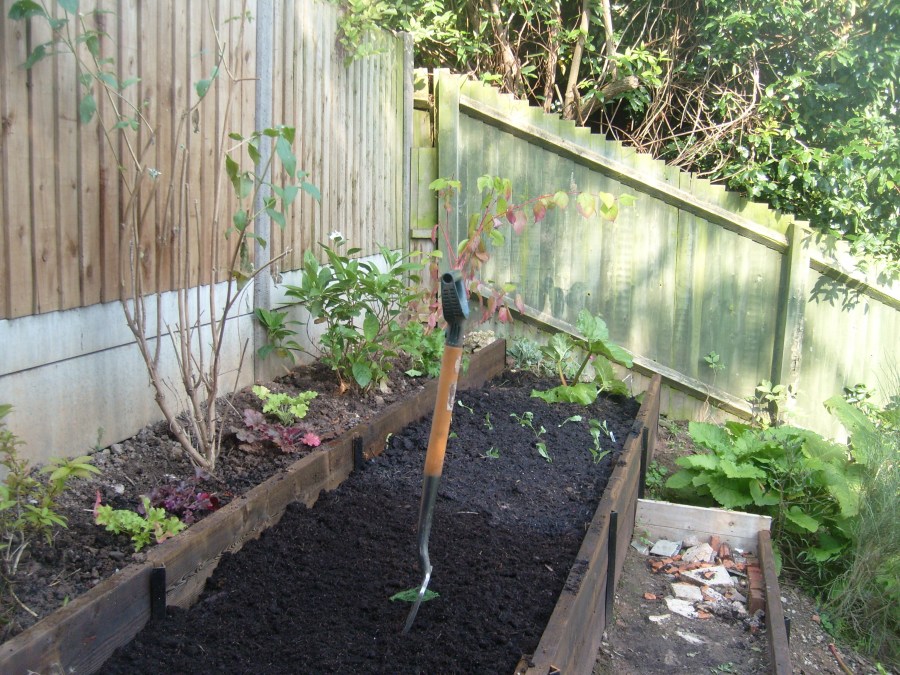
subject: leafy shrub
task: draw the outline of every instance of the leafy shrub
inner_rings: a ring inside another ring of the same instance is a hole
[[[373,262],[354,258],[361,250],[354,247],[341,252],[347,241],[337,234],[332,237],[332,247],[322,243],[329,265],[321,265],[310,250],[305,253],[300,285],[286,285],[286,295],[294,300],[287,306],[302,305],[310,313],[312,323],[324,324],[325,330],[320,339],[321,359],[336,371],[343,391],[353,384],[363,391],[385,380],[391,358],[397,355],[400,341],[409,343],[411,334],[404,331],[406,313],[424,300],[424,293],[416,287],[423,265],[412,261],[410,256],[380,246],[380,253],[384,263],[384,272]]]
[[[547,345],[541,350],[545,358],[550,361],[563,384],[548,391],[533,391],[532,396],[540,398],[550,403],[559,402],[580,403],[588,406],[595,401],[599,393],[606,392],[618,395],[627,395],[628,391],[624,382],[616,378],[611,362],[615,362],[630,368],[633,364],[630,354],[610,340],[608,327],[600,316],[593,316],[586,309],[582,309],[575,324],[581,335],[576,336],[560,333],[553,335]],[[569,384],[566,375],[573,362],[574,354],[580,351],[583,355],[580,364],[571,377],[573,384]],[[589,383],[579,381],[589,362],[593,365],[594,379]]]
[[[900,423],[900,400],[895,396],[883,410],[872,404],[869,396],[859,397],[848,391],[850,403],[834,397],[825,403],[850,432],[853,451],[867,458],[867,470],[863,476],[860,488],[860,510],[850,529],[856,547],[846,569],[833,583],[826,596],[825,611],[838,632],[867,652],[895,668],[900,667]],[[895,392],[900,394],[900,378],[895,384]]]
[[[666,486],[690,501],[755,512],[773,517],[772,532],[786,568],[804,574],[804,580],[819,590],[847,565],[841,555],[850,549],[852,542],[851,522],[860,508],[858,488],[865,469],[859,457],[850,457],[847,447],[826,440],[813,432],[788,426],[761,429],[733,422],[720,426],[692,421],[689,431],[694,443],[707,451],[679,458],[676,462],[682,468],[668,479]]]

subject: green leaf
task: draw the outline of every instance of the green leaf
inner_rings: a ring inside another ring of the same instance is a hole
[[[628,194],[623,194],[619,196],[618,202],[619,200],[619,205],[623,207],[627,207],[631,206],[636,202],[636,198],[632,195]]]
[[[376,315],[367,312],[363,322],[363,332],[367,341],[374,343],[378,336],[380,325]]]
[[[593,196],[588,193],[580,193],[576,198],[576,207],[581,216],[587,219],[594,215],[597,213]]]
[[[301,181],[300,188],[305,192],[313,197],[317,201],[321,202],[321,194],[318,188],[314,185],[310,183],[305,181]]]
[[[22,66],[23,69],[29,69],[48,55],[45,43],[36,46]]]
[[[201,80],[195,84],[195,89],[197,94],[201,99],[206,96],[212,83],[218,75],[218,67],[214,67],[209,79]]]
[[[59,5],[69,14],[77,14],[79,4],[79,0],[57,0]]]
[[[247,211],[243,209],[239,209],[234,215],[233,218],[233,222],[235,226],[239,232],[243,233],[247,226],[249,221],[249,217]]]
[[[708,487],[714,499],[726,509],[733,509],[749,505],[754,502],[749,492],[747,481],[731,479],[719,476],[711,478],[708,483]]]
[[[753,478],[762,479],[766,478],[766,472],[753,465],[746,463],[736,464],[729,459],[722,459],[720,462],[720,468],[727,478]]]
[[[666,486],[667,488],[679,490],[690,486],[695,475],[694,473],[686,469],[682,469],[673,474],[666,482]]]
[[[824,405],[838,420],[847,430],[850,435],[855,459],[862,464],[867,464],[869,452],[878,445],[879,441],[878,435],[874,425],[861,410],[852,405],[839,396],[835,396],[825,401]]]
[[[810,532],[815,532],[819,529],[820,525],[819,521],[804,512],[798,506],[794,505],[789,508],[785,513],[787,519],[796,525]]]
[[[780,504],[780,497],[773,491],[764,492],[762,484],[758,481],[750,481],[749,490],[754,503],[758,506],[772,506]]]
[[[35,16],[47,16],[43,8],[38,3],[33,0],[19,0],[13,3],[8,13],[8,18],[15,20],[23,20]]]
[[[273,221],[277,223],[282,230],[286,227],[286,220],[283,214],[279,211],[275,209],[271,208],[267,208],[266,212],[270,217]]]
[[[412,603],[417,601],[420,589],[417,587],[398,592],[389,598],[392,601],[399,601]],[[434,599],[440,597],[439,594],[433,591],[426,589],[422,599],[423,603]]]
[[[539,398],[549,403],[557,403],[561,402],[572,403],[577,403],[583,405],[591,405],[596,399],[598,394],[596,386],[591,383],[578,383],[574,385],[562,385],[546,391],[532,390],[531,397]]]
[[[712,471],[719,471],[719,464],[720,460],[717,456],[709,454],[695,454],[677,458],[674,462],[678,465],[689,469],[700,469]]]
[[[561,191],[557,191],[552,198],[554,203],[561,209],[567,208],[569,201],[569,195],[565,192]]]
[[[689,427],[689,433],[692,439],[695,443],[713,451],[719,454],[726,454],[731,445],[731,439],[727,431],[719,426],[707,423],[697,422],[690,422]]]
[[[356,382],[361,389],[365,389],[369,385],[372,380],[372,372],[370,367],[368,364],[357,362],[352,365],[352,374]]]
[[[276,141],[275,146],[276,152],[287,174],[292,178],[296,175],[296,158],[289,143],[283,137],[279,137]]]
[[[247,146],[248,154],[251,160],[255,165],[259,165],[261,161],[261,154],[256,144],[252,142],[248,142]]]
[[[615,198],[612,194],[604,192],[600,192],[598,195],[599,200],[605,209],[611,209],[615,204]]]
[[[82,124],[86,124],[90,122],[96,110],[96,102],[92,94],[89,93],[81,99],[79,106],[79,117]]]

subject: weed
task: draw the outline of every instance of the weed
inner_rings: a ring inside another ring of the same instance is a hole
[[[665,486],[665,482],[669,473],[669,469],[665,466],[654,461],[648,465],[645,480],[645,486],[650,497],[654,499],[663,499],[666,493]]]

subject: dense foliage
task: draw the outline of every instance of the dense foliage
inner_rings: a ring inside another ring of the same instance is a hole
[[[878,254],[900,266],[900,133],[898,129],[898,73],[900,61],[900,5],[892,0],[863,0],[849,4],[838,0],[650,0],[613,4],[606,0],[406,0],[396,3],[379,0],[349,0],[344,24],[347,47],[365,55],[364,27],[378,25],[409,31],[415,37],[417,65],[466,71],[570,119],[578,120],[678,166],[724,183],[752,198],[810,221],[815,229],[851,240],[858,250]]]

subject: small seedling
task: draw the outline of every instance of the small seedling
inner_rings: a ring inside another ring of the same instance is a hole
[[[521,427],[531,429],[534,434],[537,442],[536,447],[540,455],[549,462],[553,462],[550,456],[545,443],[540,440],[542,435],[547,432],[544,426],[535,427],[534,422],[534,416],[532,411],[527,411],[521,415],[514,413],[510,413],[510,416],[516,420]]]
[[[537,442],[536,447],[540,456],[545,459],[548,463],[552,463],[552,458],[550,455],[544,442]]]
[[[461,407],[469,411],[470,414],[474,414],[474,409],[471,407],[465,404],[460,400],[457,400],[457,404]]]
[[[486,412],[484,420],[484,425],[489,431],[493,431],[494,430],[494,426],[492,422],[490,412]]]
[[[599,463],[603,458],[611,452],[611,450],[602,450],[600,440],[601,433],[606,435],[615,444],[615,439],[614,434],[608,428],[606,421],[600,421],[596,419],[589,419],[589,429],[594,445],[589,449],[595,463]]]
[[[558,426],[561,427],[570,422],[579,423],[583,421],[583,417],[580,415],[573,415],[565,420]]]
[[[420,589],[419,587],[415,587],[401,591],[393,595],[389,599],[392,601],[397,601],[413,603],[417,601]],[[438,593],[431,590],[426,589],[422,601],[425,602],[432,600],[440,596]]]
[[[492,446],[492,447],[485,452],[484,457],[491,459],[497,459],[501,456],[499,450]]]

